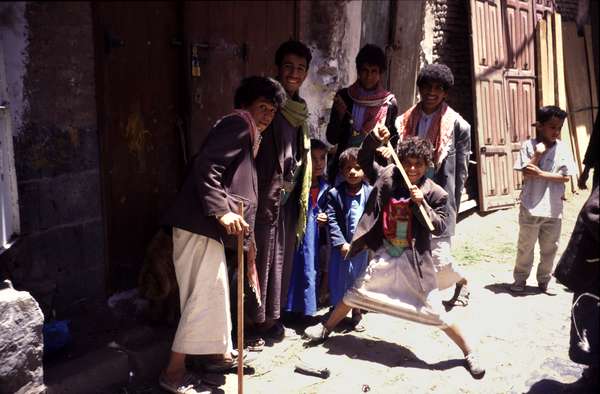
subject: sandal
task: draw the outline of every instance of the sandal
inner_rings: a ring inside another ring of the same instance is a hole
[[[244,345],[247,350],[253,352],[262,352],[265,346],[265,340],[260,337],[255,337],[253,338],[249,338],[244,341]]]
[[[218,361],[214,362],[206,363],[203,367],[205,371],[213,373],[223,373],[227,372],[232,369],[237,368],[238,362],[238,352],[234,350],[231,353],[231,358]],[[248,352],[244,352],[243,357],[243,366],[249,366],[255,359],[256,361],[256,356],[250,356]]]
[[[181,381],[175,384],[167,380],[165,375],[162,372],[159,377],[159,383],[160,387],[170,393],[177,394],[208,394],[212,393],[212,389],[210,387],[206,386],[201,383],[201,379],[194,374],[190,372],[186,372]]]
[[[453,297],[449,300],[442,302],[445,307],[450,307],[459,306],[466,307],[469,303],[470,293],[468,289],[465,285],[457,285]]]

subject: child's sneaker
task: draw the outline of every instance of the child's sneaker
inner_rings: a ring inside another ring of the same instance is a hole
[[[311,326],[306,328],[304,332],[305,336],[312,342],[320,342],[324,341],[328,337],[330,333],[328,329],[321,323]]]
[[[485,373],[485,369],[481,363],[481,360],[472,352],[465,356],[466,367],[475,379],[480,379],[484,377]]]
[[[520,293],[518,292],[523,292],[525,289],[525,282],[519,281],[515,281],[510,287],[510,291]]]

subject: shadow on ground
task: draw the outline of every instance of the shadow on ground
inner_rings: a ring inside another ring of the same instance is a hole
[[[401,367],[434,370],[447,370],[452,368],[465,366],[463,359],[456,359],[446,360],[432,364],[426,362],[417,357],[412,351],[400,345],[379,339],[362,338],[351,334],[346,335],[336,335],[328,339],[322,346],[328,349],[328,354],[341,355],[346,355],[352,358],[377,363],[389,367]]]
[[[496,294],[508,294],[514,297],[520,297],[536,295],[556,296],[557,294],[553,292],[545,292],[541,291],[538,287],[532,286],[525,286],[524,291],[520,292],[514,292],[510,290],[511,283],[495,283],[488,285],[484,286],[484,288]]]
[[[600,388],[599,384],[592,384],[582,378],[574,383],[566,384],[550,379],[543,379],[532,385],[530,389],[526,394],[546,394],[550,393],[563,394],[590,394],[599,392]]]

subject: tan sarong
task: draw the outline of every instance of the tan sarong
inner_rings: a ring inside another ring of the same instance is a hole
[[[196,355],[203,354],[224,354],[232,350],[231,335],[232,324],[230,314],[230,307],[228,277],[224,248],[221,243],[213,239],[177,228],[173,228],[173,256],[180,297],[181,316],[172,347],[173,352]]]
[[[443,327],[449,324],[446,313],[443,309],[439,292],[437,288],[436,274],[432,262],[421,264],[423,278],[419,278],[417,271],[411,262],[412,258],[412,250],[405,250],[400,257],[391,257],[382,247],[374,255],[365,271],[356,281],[353,287],[346,292],[343,302],[349,306],[386,314],[424,324]]]

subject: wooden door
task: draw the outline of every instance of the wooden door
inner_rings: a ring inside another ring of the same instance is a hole
[[[232,110],[234,92],[242,78],[252,75],[274,76],[274,57],[276,49],[280,44],[296,35],[296,1],[202,1],[184,3],[184,27],[186,39],[187,69],[190,100],[189,117],[188,154],[194,154],[198,150],[208,131],[219,118]],[[198,59],[200,71],[199,75],[192,75],[191,68],[192,56],[194,52]]]
[[[97,57],[98,116],[100,125],[101,157],[106,243],[106,255],[108,270],[107,284],[110,292],[136,286],[138,273],[144,257],[146,246],[158,228],[160,217],[175,197],[181,174],[181,151],[177,132],[179,51],[182,46],[178,44],[178,2],[94,2]]]
[[[548,0],[470,0],[471,18],[476,124],[476,147],[479,158],[478,163],[479,204],[481,212],[513,205],[518,200],[523,181],[521,174],[512,169],[523,141],[534,136],[535,131],[534,127],[536,103],[535,42],[535,22],[540,10],[546,10]]]
[[[508,57],[502,18],[503,9],[500,0],[470,0],[473,61],[473,68],[476,126],[476,152],[478,172],[479,208],[483,211],[514,205],[513,188],[513,176],[510,138],[508,132],[509,118],[504,77],[504,65]]]
[[[512,190],[514,199],[518,199],[523,183],[522,173],[512,170],[512,164],[517,158],[523,141],[532,138],[535,134],[535,129],[533,125],[535,118],[536,89],[535,56],[534,50],[535,40],[533,3],[528,0],[506,0],[506,6],[503,13],[504,27],[507,37],[507,61],[505,67],[505,81],[507,94],[508,116],[508,147],[510,151],[510,160],[512,175]]]

